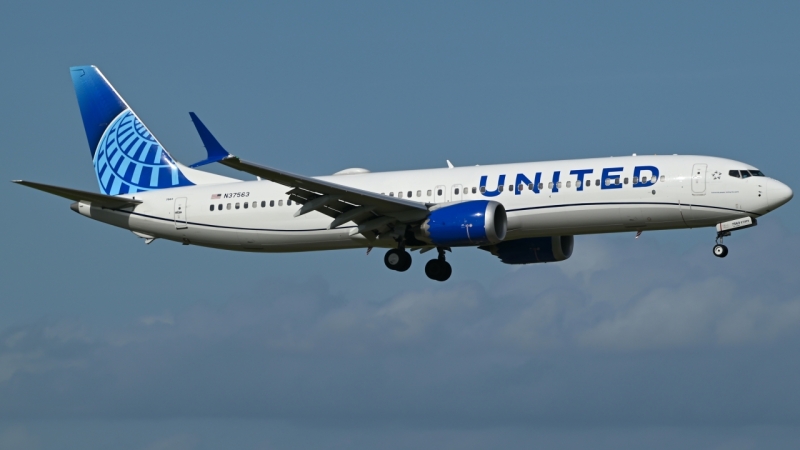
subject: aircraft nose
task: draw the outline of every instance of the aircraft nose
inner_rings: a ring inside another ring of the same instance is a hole
[[[770,207],[773,210],[790,201],[793,197],[793,190],[780,181],[774,179],[770,179],[768,183],[767,192],[767,196]]]

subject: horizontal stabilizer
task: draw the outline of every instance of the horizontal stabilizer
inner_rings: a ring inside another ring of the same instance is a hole
[[[189,166],[193,168],[220,161],[230,155],[221,145],[204,124],[200,120],[195,113],[191,112],[189,114],[206,149],[208,158],[204,160],[191,165]]]
[[[110,208],[121,208],[131,206],[142,203],[142,201],[128,198],[118,197],[95,193],[74,189],[44,184],[20,180],[13,180],[13,182],[19,184],[72,200],[91,202],[92,205]]]

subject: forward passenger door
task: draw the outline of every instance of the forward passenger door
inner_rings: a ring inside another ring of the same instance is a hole
[[[705,195],[706,189],[706,176],[707,164],[694,164],[693,166],[691,179],[692,193],[694,195]]]

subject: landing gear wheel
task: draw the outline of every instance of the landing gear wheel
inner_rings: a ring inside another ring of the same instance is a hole
[[[403,250],[392,249],[387,252],[384,258],[384,260],[386,267],[392,270],[403,272],[410,268],[412,261],[411,255],[407,252]]]
[[[425,272],[428,277],[433,280],[440,281],[446,281],[451,276],[452,272],[452,268],[450,264],[443,260],[439,259],[433,259],[428,262],[425,267]]]
[[[728,255],[728,248],[724,245],[720,244],[718,244],[713,247],[713,254],[718,257],[722,258]]]

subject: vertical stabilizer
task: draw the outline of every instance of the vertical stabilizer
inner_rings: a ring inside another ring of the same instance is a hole
[[[99,185],[102,192],[108,195],[116,195],[156,189],[194,185],[186,177],[180,167],[151,133],[103,75],[96,66],[77,66],[70,69]]]

